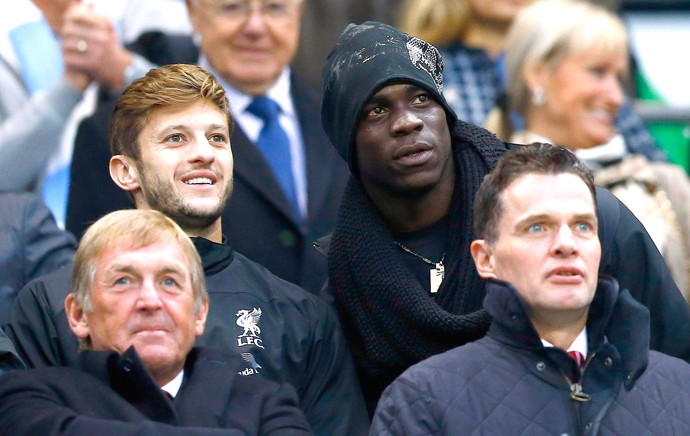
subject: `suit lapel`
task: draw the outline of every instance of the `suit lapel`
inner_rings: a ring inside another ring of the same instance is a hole
[[[301,127],[304,144],[306,164],[308,210],[308,217],[312,218],[318,216],[330,184],[328,176],[334,176],[338,173],[334,171],[334,158],[340,158],[334,153],[329,153],[331,145],[321,126],[320,117],[320,103],[317,95],[310,90],[305,88],[296,80],[292,80],[291,92]]]
[[[119,356],[116,352],[100,352],[88,351],[80,353],[77,366],[82,370],[96,377],[108,385],[131,405],[151,420],[178,426],[178,418],[171,404],[163,395],[160,388],[151,377],[136,354],[132,346],[126,352]]]
[[[231,138],[231,145],[233,153],[234,163],[234,178],[240,179],[265,198],[266,201],[271,204],[291,221],[296,224],[297,220],[290,204],[282,190],[273,172],[268,163],[257,147],[246,135],[242,130],[240,126],[236,126]],[[232,199],[231,199],[228,207],[232,207]]]

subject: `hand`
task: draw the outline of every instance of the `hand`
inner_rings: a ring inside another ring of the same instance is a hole
[[[63,26],[61,30],[63,59],[65,64],[66,74],[79,72],[105,86],[112,88],[121,88],[124,83],[124,72],[126,68],[132,61],[132,55],[121,44],[110,19],[96,13],[91,5],[78,3],[69,7],[64,15]]]
[[[66,67],[64,74],[65,80],[75,89],[79,91],[84,91],[91,82],[91,78],[86,74],[80,71],[74,69],[70,67]]]

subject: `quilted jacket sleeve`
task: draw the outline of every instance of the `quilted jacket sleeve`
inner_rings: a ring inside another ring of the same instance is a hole
[[[411,374],[409,370],[401,376],[385,390],[378,404],[371,426],[370,435],[410,435],[437,434],[441,431],[439,418],[446,407],[430,395],[418,381],[427,378],[422,374]]]

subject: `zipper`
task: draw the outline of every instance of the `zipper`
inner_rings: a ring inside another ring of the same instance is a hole
[[[565,374],[561,373],[565,379],[570,389],[570,398],[578,402],[586,402],[591,400],[591,396],[587,394],[582,390],[582,386],[580,382],[575,383],[568,377]],[[581,374],[580,381],[582,378],[582,376],[596,353],[590,353],[585,361],[583,367],[579,369]]]
[[[581,404],[591,400],[591,396],[583,391],[581,383],[579,382],[574,383],[571,379],[562,372],[561,373],[569,386],[570,392],[570,397],[573,401],[570,408],[574,421],[576,430],[576,434],[580,435],[584,434],[583,429],[581,411]],[[592,359],[595,353],[591,353],[580,370],[581,374],[580,380],[582,380],[582,375],[586,369],[589,363]]]

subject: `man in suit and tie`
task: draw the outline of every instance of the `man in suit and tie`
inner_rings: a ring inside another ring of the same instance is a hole
[[[0,380],[0,427],[15,434],[165,434],[196,435],[229,434],[228,428],[243,434],[311,434],[293,387],[237,374],[243,364],[238,356],[226,356],[215,350],[193,347],[196,338],[204,332],[209,306],[201,259],[192,241],[177,224],[161,212],[150,210],[122,210],[105,216],[88,229],[78,249],[73,267],[73,289],[64,302],[71,331],[79,338],[82,350],[74,366],[13,371]]]
[[[318,95],[302,85],[292,73],[289,66],[297,51],[304,0],[283,0],[253,2],[244,0],[188,0],[187,5],[191,21],[198,38],[198,47],[187,41],[158,33],[144,36],[133,49],[142,53],[156,63],[198,63],[213,72],[226,90],[237,126],[231,138],[235,160],[235,190],[223,214],[223,234],[234,248],[268,268],[275,274],[312,292],[318,291],[326,279],[326,259],[311,248],[311,243],[334,228],[342,191],[347,178],[347,168],[333,150],[320,125],[320,109]],[[130,206],[132,202],[108,180],[105,168],[109,156],[105,148],[105,133],[111,106],[105,101],[94,116],[82,123],[76,140],[67,227],[79,236],[86,225],[107,211]]]

